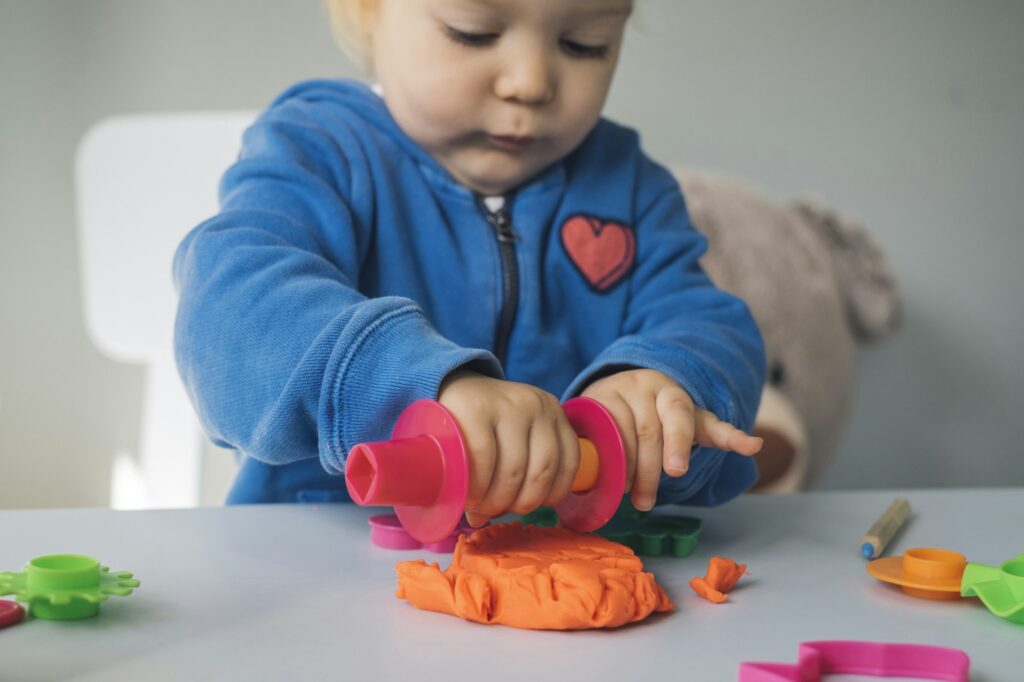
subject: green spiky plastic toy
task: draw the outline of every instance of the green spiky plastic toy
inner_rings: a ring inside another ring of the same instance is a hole
[[[141,583],[128,572],[112,572],[92,557],[69,554],[39,556],[27,564],[24,572],[0,572],[0,596],[14,594],[16,599],[29,605],[29,614],[37,618],[51,620],[76,620],[97,615],[101,604],[109,595],[128,596]]]

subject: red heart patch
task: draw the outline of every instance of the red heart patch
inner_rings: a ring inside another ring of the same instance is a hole
[[[571,260],[590,285],[599,291],[607,290],[620,280],[630,269],[633,264],[635,256],[635,238],[633,230],[622,224],[612,221],[605,221],[592,216],[574,215],[564,222],[561,231],[562,244]]]

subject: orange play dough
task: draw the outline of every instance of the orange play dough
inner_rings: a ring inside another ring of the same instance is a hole
[[[746,572],[747,564],[738,564],[730,559],[716,556],[710,559],[707,572],[704,578],[696,577],[689,582],[691,587],[698,595],[715,603],[720,603],[727,600],[726,593],[732,590],[741,577]]]
[[[427,565],[423,560],[399,563],[397,596],[422,609],[447,613],[480,623],[497,623],[521,628],[565,630],[616,627],[644,619],[653,612],[671,611],[675,606],[630,548],[600,537],[580,534],[561,528],[528,526],[512,523],[489,526],[459,539],[451,564],[443,573],[437,564]]]

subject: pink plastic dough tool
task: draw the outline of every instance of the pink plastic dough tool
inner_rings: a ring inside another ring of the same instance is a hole
[[[568,495],[554,508],[563,526],[582,532],[598,530],[609,522],[620,504],[625,491],[626,471],[625,446],[613,417],[601,404],[592,399],[580,397],[567,401],[562,407],[571,425],[580,437],[590,440],[598,454],[598,477],[593,487],[586,491]]]
[[[463,514],[468,490],[468,461],[466,447],[455,419],[439,402],[419,399],[403,411],[394,427],[391,440],[360,444],[353,447],[346,461],[346,485],[351,498],[359,505],[394,505],[394,512],[409,535],[423,543],[440,542],[452,534]]]
[[[905,677],[953,682],[968,682],[970,660],[966,653],[959,649],[926,645],[851,641],[819,641],[800,643],[798,651],[798,661],[796,665],[775,663],[741,663],[738,682],[820,682],[826,674],[852,674],[883,677]]]
[[[390,440],[359,444],[352,448],[346,462],[346,485],[351,498],[359,505],[392,505],[401,524],[411,537],[423,544],[440,542],[452,535],[463,514],[468,491],[468,457],[466,447],[454,418],[440,403],[430,400],[419,400],[410,405],[399,417]],[[613,418],[599,403],[591,399],[579,397],[568,401],[563,405],[569,420],[580,436],[593,442],[598,456],[598,474],[594,485],[586,491],[571,494],[555,508],[564,525],[580,532],[589,532],[606,525],[616,510],[624,492],[626,476],[624,445]]]
[[[385,549],[402,550],[422,549],[436,553],[452,553],[457,543],[459,536],[463,534],[471,534],[476,530],[463,520],[460,520],[454,532],[446,538],[438,542],[430,543],[423,543],[411,536],[401,524],[397,516],[390,514],[371,516],[368,523],[371,527],[370,539],[373,544]]]

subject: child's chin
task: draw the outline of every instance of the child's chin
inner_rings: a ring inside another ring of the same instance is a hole
[[[501,162],[494,164],[497,168],[489,168],[484,172],[474,175],[469,182],[464,183],[479,193],[486,195],[493,195],[504,194],[523,185],[541,171],[521,164],[517,164],[506,157]]]
[[[462,182],[475,192],[485,195],[497,195],[504,194],[514,189],[523,184],[525,177],[519,174],[487,174],[475,176]]]

